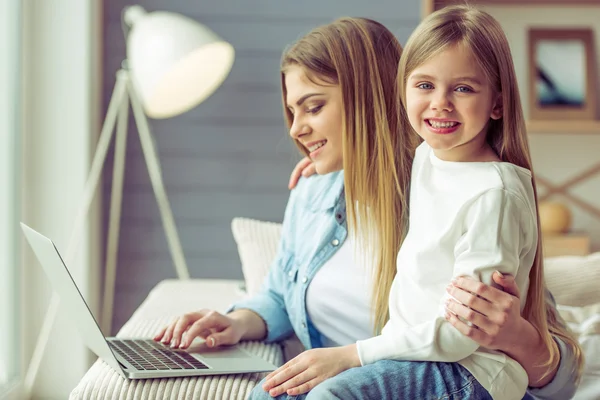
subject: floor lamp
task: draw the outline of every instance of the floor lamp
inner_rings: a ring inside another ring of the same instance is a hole
[[[147,117],[160,119],[172,117],[185,112],[201,103],[219,87],[230,72],[234,58],[234,48],[206,27],[191,19],[171,12],[157,12],[147,13],[141,6],[130,6],[123,10],[123,22],[126,27],[127,59],[116,75],[116,81],[84,190],[83,200],[76,216],[65,258],[67,265],[73,260],[101,174],[116,125],[114,163],[109,217],[101,324],[104,334],[110,334],[113,305],[125,164],[128,115],[130,104],[138,131],[143,153],[177,275],[181,279],[189,279],[189,273],[164,186],[159,160],[150,131]],[[29,399],[58,308],[58,297],[53,293],[25,379],[25,394]]]

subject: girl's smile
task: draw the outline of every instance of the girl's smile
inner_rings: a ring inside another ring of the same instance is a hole
[[[430,131],[437,134],[449,134],[453,133],[457,131],[460,125],[460,123],[456,121],[439,119],[435,119],[431,118],[424,121],[428,124]]]

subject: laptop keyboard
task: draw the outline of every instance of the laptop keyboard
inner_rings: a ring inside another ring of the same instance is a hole
[[[165,346],[150,339],[146,340],[142,340],[134,339],[130,340],[126,339],[108,341],[109,345],[114,352],[118,354],[133,366],[139,370],[179,370],[208,369],[209,367],[196,359],[185,351],[178,351],[172,350]]]

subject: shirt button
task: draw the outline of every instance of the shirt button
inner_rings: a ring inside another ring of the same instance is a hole
[[[338,246],[339,244],[339,240],[337,239],[333,239],[331,243],[334,246]]]
[[[293,277],[293,273],[291,270],[288,274],[288,275],[290,278]]]
[[[308,279],[305,275],[302,279],[302,283],[307,283]]]
[[[302,324],[302,328],[304,328],[305,330],[306,326],[306,323],[303,322]]]

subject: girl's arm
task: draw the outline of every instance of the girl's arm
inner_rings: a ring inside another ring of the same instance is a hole
[[[521,277],[524,284],[530,269],[525,267],[519,270],[521,254],[527,249],[533,252],[537,242],[537,231],[534,218],[524,205],[522,200],[512,193],[502,189],[493,189],[484,193],[469,205],[464,222],[465,232],[454,248],[455,259],[453,276],[457,278],[461,276],[471,276],[486,284],[492,284],[492,275],[495,270]],[[393,308],[390,308],[391,319],[380,335],[357,343],[359,355],[362,364],[369,364],[384,359],[391,359],[407,361],[429,361],[456,362],[469,356],[479,348],[480,344],[456,330],[441,314],[420,324],[407,327],[404,323],[398,330],[394,324]],[[450,299],[449,295],[441,300],[442,309],[446,299]],[[521,306],[517,300],[517,307]]]

